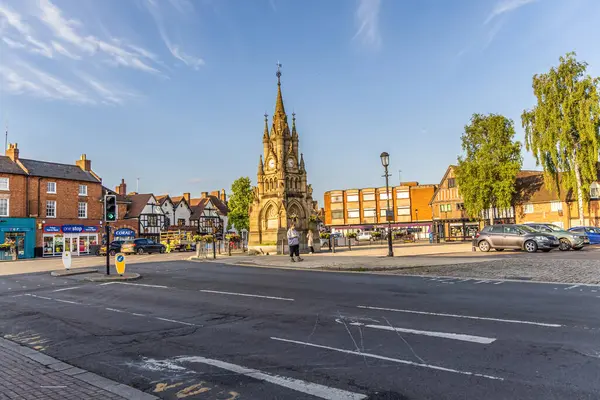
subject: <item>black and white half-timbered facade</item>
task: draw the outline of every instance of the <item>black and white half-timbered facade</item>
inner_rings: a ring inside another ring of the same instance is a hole
[[[152,239],[158,242],[160,239],[160,235],[161,231],[166,229],[166,220],[164,211],[153,194],[135,194],[127,196],[130,201],[131,201],[126,219],[137,219],[139,226],[139,237]]]

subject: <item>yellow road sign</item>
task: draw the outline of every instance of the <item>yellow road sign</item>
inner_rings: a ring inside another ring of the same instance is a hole
[[[119,275],[123,275],[125,272],[126,265],[125,256],[123,253],[117,253],[115,256],[115,262],[116,270]]]

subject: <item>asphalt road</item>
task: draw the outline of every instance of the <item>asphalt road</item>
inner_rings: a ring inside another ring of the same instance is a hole
[[[69,363],[167,399],[412,399],[598,399],[600,395],[600,287],[590,286],[426,278],[236,267],[210,263],[178,261],[138,264],[132,269],[143,274],[145,279],[127,284],[101,284],[84,282],[80,277],[54,279],[47,273],[0,277],[0,333],[5,337],[30,346]]]

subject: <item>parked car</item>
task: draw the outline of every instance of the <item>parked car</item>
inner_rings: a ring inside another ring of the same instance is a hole
[[[121,252],[128,254],[131,254],[135,253],[139,254],[150,253],[164,253],[167,247],[160,243],[157,243],[150,239],[140,238],[123,242],[121,248]]]
[[[122,241],[114,241],[110,243],[109,248],[109,254],[112,256],[121,251],[121,247],[124,242]],[[106,255],[106,245],[102,245],[99,249],[96,255]]]
[[[475,236],[474,245],[479,248],[482,252],[487,252],[492,248],[498,251],[502,251],[505,249],[518,249],[533,253],[540,249],[544,252],[548,252],[554,248],[559,247],[559,241],[556,236],[546,233],[539,232],[525,225],[509,224],[503,224],[501,225],[490,225],[485,227]]]
[[[361,241],[371,241],[373,238],[372,233],[367,231],[363,231],[357,235],[356,240]]]
[[[559,250],[566,251],[570,249],[577,250],[581,250],[585,244],[589,244],[589,238],[584,234],[569,232],[554,224],[536,223],[527,223],[526,225],[540,232],[548,233],[558,237],[559,241],[560,241]]]
[[[569,229],[568,231],[571,232],[581,234],[585,234],[589,239],[590,244],[600,244],[600,228],[587,226],[583,227],[579,226],[581,227],[574,227]]]

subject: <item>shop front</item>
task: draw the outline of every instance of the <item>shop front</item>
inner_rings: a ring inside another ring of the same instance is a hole
[[[98,239],[99,226],[69,225],[43,225],[43,256],[60,256],[65,251],[69,251],[73,255],[79,255],[90,254],[90,247],[99,244]]]
[[[136,238],[136,233],[133,229],[127,228],[120,228],[116,230],[115,230],[113,234],[113,240],[118,241],[132,240]]]
[[[35,218],[2,218],[0,221],[0,243],[4,244],[6,248],[7,258],[14,258],[13,251],[16,255],[16,259],[34,258],[35,238]]]

